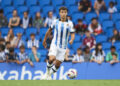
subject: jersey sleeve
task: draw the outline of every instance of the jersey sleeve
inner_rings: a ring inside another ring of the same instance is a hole
[[[50,26],[49,28],[52,29],[56,28],[55,27],[56,21],[55,19]]]
[[[74,26],[72,22],[69,22],[70,26],[70,30],[71,34],[73,32],[75,32]]]

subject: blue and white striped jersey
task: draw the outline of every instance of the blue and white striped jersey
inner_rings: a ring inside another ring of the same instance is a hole
[[[68,20],[64,22],[60,21],[60,19],[55,19],[57,20],[54,20],[50,27],[52,29],[54,29],[54,36],[52,42],[53,45],[54,43],[57,47],[66,49],[67,48],[68,40],[69,36],[71,32],[75,32],[73,23],[71,22],[73,21]]]

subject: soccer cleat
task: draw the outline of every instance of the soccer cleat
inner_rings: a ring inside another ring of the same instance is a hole
[[[46,74],[49,75],[50,73],[50,68],[46,68]]]
[[[42,76],[41,80],[47,80],[48,76],[48,74],[46,72],[45,75]]]
[[[52,80],[51,74],[44,73],[46,74],[44,75],[43,76],[41,80]]]
[[[48,68],[46,68],[46,72],[44,76],[43,74],[42,80],[47,80],[48,78],[51,79],[49,75],[50,75],[50,69]]]
[[[50,74],[47,78],[47,80],[52,80],[52,76],[51,78]]]

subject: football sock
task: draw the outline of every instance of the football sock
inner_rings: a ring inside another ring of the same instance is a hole
[[[51,67],[52,69],[53,63],[50,64],[48,60],[47,65],[47,66],[48,71]]]
[[[50,74],[52,74],[56,72],[57,72],[58,68],[54,65],[50,70]]]

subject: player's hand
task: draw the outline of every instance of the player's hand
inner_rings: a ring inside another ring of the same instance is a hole
[[[73,44],[73,40],[71,40],[70,39],[69,44]]]
[[[43,44],[44,48],[48,47],[47,46],[47,44],[45,40],[44,39]]]

